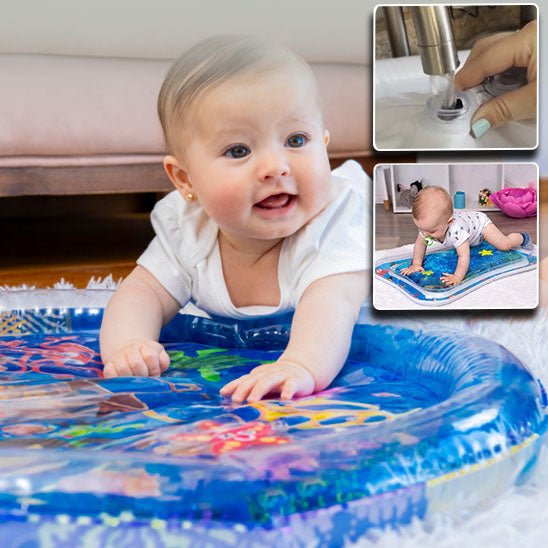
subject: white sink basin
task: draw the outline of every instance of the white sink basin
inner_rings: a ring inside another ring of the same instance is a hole
[[[426,104],[431,95],[430,88],[430,76],[424,75],[419,56],[377,60],[374,67],[374,111],[373,115],[374,133],[374,147],[379,150],[421,150],[532,149],[536,148],[538,139],[536,121],[512,122],[491,129],[479,139],[474,139],[469,132],[471,118],[478,105],[476,94],[472,91],[465,92],[471,107],[466,119],[452,123],[435,122],[427,112]],[[470,52],[459,52],[461,67]]]

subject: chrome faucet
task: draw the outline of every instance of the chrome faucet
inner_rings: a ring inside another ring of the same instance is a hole
[[[411,6],[410,9],[417,37],[418,47],[424,73],[430,75],[443,75],[455,71],[459,63],[450,19],[449,8],[445,6]],[[383,6],[383,12],[393,56],[397,57],[410,55],[407,29],[405,25],[402,6]]]
[[[454,73],[459,63],[448,7],[444,6],[414,6],[410,8],[417,37],[417,43],[424,74],[441,76]]]
[[[409,7],[416,33],[418,49],[424,73],[431,76],[430,85],[432,93],[441,97],[441,107],[446,108],[453,108],[456,103],[456,98],[453,81],[455,71],[459,65],[459,61],[452,28],[449,8],[445,6],[413,6]],[[402,56],[409,55],[409,49],[407,37],[407,30],[404,23],[402,6],[383,6],[384,14],[391,46],[394,56]]]

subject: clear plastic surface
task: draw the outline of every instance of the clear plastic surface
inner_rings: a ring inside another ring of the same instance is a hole
[[[390,325],[357,324],[348,361],[331,387],[321,393],[289,402],[272,399],[250,404],[234,404],[218,395],[220,386],[260,364],[274,362],[288,340],[291,315],[249,322],[179,315],[161,334],[173,364],[161,378],[102,379],[97,338],[102,309],[40,308],[1,312],[3,335],[0,339],[0,527],[4,542],[24,537],[39,544],[53,532],[62,530],[66,543],[115,545],[120,536],[136,545],[160,546],[180,540],[202,544],[223,541],[228,547],[281,541],[290,534],[296,545],[339,544],[358,537],[372,527],[402,524],[426,513],[432,504],[461,502],[469,487],[462,484],[462,477],[494,477],[497,489],[511,485],[530,469],[546,427],[544,389],[512,354],[491,341],[440,327],[416,330]],[[476,491],[487,497],[493,493],[485,487]]]

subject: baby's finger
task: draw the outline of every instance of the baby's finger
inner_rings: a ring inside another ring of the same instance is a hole
[[[141,350],[141,354],[144,362],[147,368],[148,374],[150,376],[159,376],[161,372],[160,367],[160,359],[159,354],[157,350],[147,346],[143,346]]]
[[[169,367],[170,363],[170,359],[168,354],[164,348],[162,346],[162,349],[159,355],[159,363],[161,371],[162,372],[166,371]]]
[[[116,374],[115,376],[124,377],[128,377],[133,376],[131,369],[127,360],[125,356],[121,359],[115,360],[113,363]]]
[[[247,401],[252,402],[261,400],[263,396],[277,389],[283,380],[283,376],[277,373],[272,373],[259,378],[247,397]]]
[[[244,401],[252,390],[256,383],[258,379],[255,377],[247,376],[247,378],[244,378],[232,395],[232,400],[239,403]]]
[[[295,379],[289,378],[284,382],[280,397],[283,400],[291,400],[295,394],[297,390]]]
[[[118,376],[115,366],[113,362],[109,362],[104,366],[103,371],[103,375],[105,378],[109,378]]]
[[[148,376],[148,369],[141,352],[141,348],[131,348],[127,353],[127,362],[129,366],[130,372],[130,376]]]
[[[221,388],[220,391],[221,395],[225,396],[229,396],[230,395],[236,390],[239,385],[244,379],[249,377],[249,375],[245,375],[241,377],[239,377],[239,378],[232,381],[231,381]]]

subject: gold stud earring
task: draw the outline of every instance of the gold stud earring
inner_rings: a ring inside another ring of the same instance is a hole
[[[188,202],[192,202],[196,200],[196,196],[194,193],[190,192],[185,195],[185,200]]]

